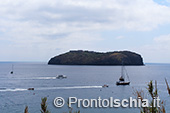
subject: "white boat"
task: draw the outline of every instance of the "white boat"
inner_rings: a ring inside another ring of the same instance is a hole
[[[68,77],[64,75],[63,75],[57,75],[56,78],[59,79],[63,79]]]
[[[119,81],[116,82],[116,85],[129,85],[130,83],[129,77],[127,72],[124,66],[122,66],[121,71],[121,78],[120,76]],[[127,77],[128,81],[125,81],[125,74]]]

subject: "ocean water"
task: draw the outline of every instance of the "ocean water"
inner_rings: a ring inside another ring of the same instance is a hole
[[[48,65],[45,63],[8,63],[2,62],[0,65],[0,113],[24,113],[25,106],[28,106],[29,113],[40,113],[40,105],[42,97],[47,97],[48,109],[53,113],[61,113],[70,111],[69,110],[66,104],[61,108],[56,108],[53,104],[53,100],[57,97],[63,97],[66,101],[68,97],[76,97],[80,99],[97,99],[99,96],[103,99],[108,99],[111,97],[119,99],[129,99],[129,97],[134,97],[134,90],[139,90],[143,89],[147,98],[148,94],[146,91],[147,83],[151,80],[157,80],[159,93],[161,100],[165,100],[166,106],[165,104],[166,112],[170,112],[170,98],[167,91],[166,86],[164,79],[165,78],[170,81],[170,64],[147,64],[144,66],[126,66],[131,83],[129,86],[116,86],[116,82],[120,76],[121,71],[121,66],[70,66]],[[139,108],[122,108],[124,107],[116,108],[78,108],[75,106],[73,106],[73,111],[79,110],[83,113],[136,113],[140,113]],[[67,76],[67,79],[55,79],[56,75],[60,75],[58,74],[63,74]],[[14,64],[14,74],[10,74],[11,69]],[[110,86],[107,88],[102,88],[103,84],[107,84]],[[26,90],[31,87],[35,87],[35,91]]]

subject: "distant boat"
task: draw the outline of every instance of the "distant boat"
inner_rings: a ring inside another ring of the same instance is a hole
[[[101,87],[105,88],[109,87],[109,86],[105,84]]]
[[[124,65],[123,67],[122,65],[121,70],[121,78],[120,76],[119,81],[116,82],[116,85],[129,85],[130,83],[129,77],[127,72]],[[125,76],[127,76],[128,81],[125,81]]]
[[[67,78],[67,76],[63,75],[57,75],[56,78],[59,79]]]
[[[26,90],[34,90],[34,88],[29,88]]]
[[[13,64],[12,67],[12,71],[9,73],[13,74]]]

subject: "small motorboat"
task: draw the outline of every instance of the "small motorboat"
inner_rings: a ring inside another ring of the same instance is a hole
[[[104,88],[110,87],[109,86],[105,84],[106,85],[101,86]]]
[[[28,88],[28,90],[34,90],[34,88]]]
[[[64,75],[63,75],[57,75],[56,78],[59,79],[63,79],[68,77]]]

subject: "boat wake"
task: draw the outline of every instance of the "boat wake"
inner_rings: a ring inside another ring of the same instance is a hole
[[[0,88],[0,92],[4,92],[11,91],[11,92],[18,91],[26,91],[28,89],[16,88],[10,88],[12,89],[8,88]]]
[[[56,79],[56,77],[32,77],[30,78],[0,78],[1,79],[10,79],[21,80],[19,79],[26,80],[43,80],[52,79]]]
[[[84,89],[97,88],[102,88],[102,86],[73,86],[71,87],[53,87],[41,88],[37,88],[37,90],[46,90],[59,89]]]
[[[58,90],[65,89],[63,90],[72,89],[85,89],[98,88],[102,88],[102,86],[74,86],[70,87],[46,87],[36,88],[33,90],[56,90],[54,89]],[[10,92],[17,91],[27,91],[30,89],[28,88],[29,89],[17,88],[10,88],[12,89],[8,88],[0,88],[0,92],[5,92],[12,91]]]
[[[30,78],[31,79],[56,79],[56,77],[33,77],[35,78]],[[28,78],[28,79],[29,79],[29,78]]]

